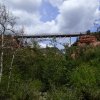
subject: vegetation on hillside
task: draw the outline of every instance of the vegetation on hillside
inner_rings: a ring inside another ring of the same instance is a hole
[[[76,47],[66,48],[67,49],[65,53],[64,53],[56,48],[52,48],[48,47],[44,49],[45,50],[36,47],[34,48],[22,48],[17,51],[15,55],[12,72],[11,79],[8,78],[9,74],[10,59],[12,54],[10,50],[5,50],[4,57],[4,65],[3,76],[2,81],[0,85],[0,96],[1,100],[44,100],[43,97],[47,100],[100,100],[100,47],[93,48],[88,46],[83,48]],[[76,59],[72,59],[70,55],[74,50],[78,51]],[[8,88],[8,83],[10,80],[9,89]]]

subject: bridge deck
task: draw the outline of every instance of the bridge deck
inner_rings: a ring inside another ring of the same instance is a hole
[[[57,38],[63,37],[61,38],[66,37],[76,37],[84,35],[87,35],[85,34],[63,34],[59,35],[29,35],[25,36],[27,35],[20,36],[22,35],[18,36],[15,37],[19,38],[54,38],[52,37]]]

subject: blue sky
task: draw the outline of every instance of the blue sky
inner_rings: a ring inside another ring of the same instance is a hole
[[[45,1],[43,1],[41,7],[40,8],[40,12],[41,16],[42,16],[40,20],[44,22],[49,21],[51,21],[55,19],[59,13],[57,7],[53,7],[49,2]]]
[[[19,17],[18,23],[17,21],[19,27],[24,26],[26,30],[26,34],[30,34],[51,33],[64,33],[64,34],[76,32],[84,32],[91,28],[93,25],[94,21],[98,15],[97,12],[98,4],[98,0],[2,0],[2,1],[14,15],[15,16]]]
[[[30,34],[51,33],[63,33],[68,34],[66,33],[80,32],[84,32],[91,28],[92,27],[95,20],[98,16],[98,10],[97,12],[98,4],[98,0],[2,0],[2,1],[14,15],[15,16],[19,17],[18,25],[19,27],[24,26],[26,31],[26,34]]]
[[[25,32],[25,34],[31,35],[40,34],[69,34],[74,33],[85,32],[90,29],[93,31],[97,30],[96,29],[94,26],[94,24],[95,20],[100,18],[100,12],[98,9],[98,0],[0,0],[0,2],[2,1],[13,14],[15,16],[19,18],[17,21],[17,27],[20,28],[24,26]]]

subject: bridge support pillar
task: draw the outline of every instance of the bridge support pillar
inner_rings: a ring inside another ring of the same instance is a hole
[[[71,47],[71,37],[69,37],[69,47]]]

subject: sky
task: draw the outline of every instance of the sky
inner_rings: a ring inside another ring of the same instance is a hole
[[[95,20],[98,16],[98,12],[97,10],[98,4],[98,0],[0,0],[1,1],[2,1],[13,14],[14,16],[18,17],[17,24],[18,27],[24,27],[26,34],[33,34],[31,35],[38,34],[51,34],[55,33],[56,34],[58,33],[63,34],[79,32],[84,32],[91,28],[92,27]]]

